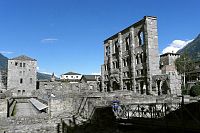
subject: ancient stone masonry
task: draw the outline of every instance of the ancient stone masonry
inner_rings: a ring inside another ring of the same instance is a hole
[[[158,45],[157,22],[157,18],[150,16],[145,16],[143,19],[136,23],[110,37],[104,41],[104,63],[101,67],[102,77],[102,86],[101,90],[105,91],[126,90],[130,90],[136,93],[141,94],[153,94],[157,95],[162,94],[158,92],[158,86],[155,85],[159,74],[162,78],[163,73],[161,74],[159,59]],[[174,89],[169,87],[166,83],[166,88]],[[161,79],[167,79],[167,76],[165,72],[165,78]]]
[[[37,62],[36,60],[29,57],[22,55],[24,56],[21,56],[11,59],[8,60],[8,71],[7,88],[8,90],[12,90],[13,94],[13,96],[30,96],[32,91],[36,89],[36,70]]]
[[[167,79],[163,82],[164,81],[160,82],[159,80],[159,78],[157,78],[157,86],[158,84],[160,87],[164,85],[164,84],[168,84],[168,91],[171,91],[167,93],[174,94],[181,94],[181,89],[180,91],[181,85],[181,77],[182,76],[178,75],[177,69],[176,71],[175,63],[174,63],[176,59],[180,57],[180,55],[179,54],[171,53],[166,53],[162,55],[160,55],[160,65],[161,73],[166,76],[167,74]],[[160,85],[158,83],[159,81],[160,83]],[[161,89],[164,91],[166,90]]]
[[[0,92],[4,92],[6,90],[7,82],[7,71],[5,70],[0,70]]]

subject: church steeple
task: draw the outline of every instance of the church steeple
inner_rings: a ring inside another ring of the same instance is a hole
[[[53,72],[51,76],[51,77],[50,81],[53,82],[54,82],[56,78],[54,72]]]

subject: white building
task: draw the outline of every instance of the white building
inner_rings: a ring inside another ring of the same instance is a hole
[[[71,83],[76,83],[80,82],[80,81],[82,77],[82,75],[78,73],[72,72],[67,72],[69,73],[62,74],[60,79],[63,80],[69,81]]]

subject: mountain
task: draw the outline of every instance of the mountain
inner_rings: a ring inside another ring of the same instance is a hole
[[[7,68],[7,64],[8,58],[3,55],[0,53],[0,70],[6,70]]]
[[[38,72],[37,73],[37,79],[40,80],[50,80],[51,79],[51,75]]]
[[[200,33],[193,41],[189,43],[184,47],[177,52],[179,54],[183,54],[185,51],[190,57],[190,58],[194,60],[195,61],[200,61]]]
[[[0,70],[3,71],[1,70],[6,70],[7,68],[7,66],[8,58],[3,55],[0,53]],[[37,79],[42,80],[47,80],[45,79],[50,80],[51,76],[52,75],[37,72]]]

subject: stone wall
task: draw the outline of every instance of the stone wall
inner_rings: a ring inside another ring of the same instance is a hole
[[[39,115],[32,117],[11,117],[4,119],[1,118],[0,121],[0,132],[13,133],[47,133],[57,133],[58,127],[57,128],[57,123],[52,122],[52,124],[49,120],[49,119],[48,115],[44,114],[39,114]]]
[[[0,118],[6,118],[7,116],[7,100],[5,99],[0,99]]]

